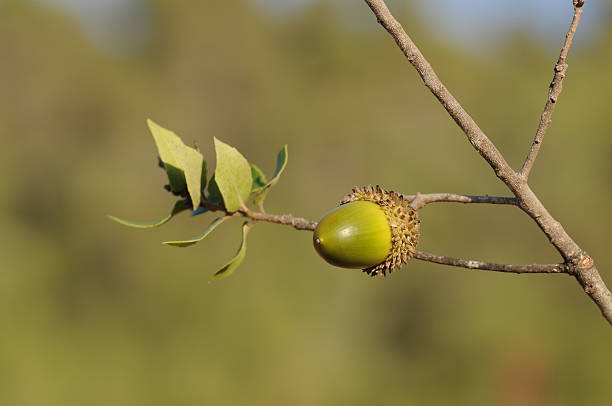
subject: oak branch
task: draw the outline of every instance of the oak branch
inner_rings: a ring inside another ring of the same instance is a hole
[[[483,270],[523,274],[542,273],[568,274],[574,276],[585,292],[599,308],[607,321],[612,325],[612,295],[602,279],[592,258],[570,237],[561,224],[549,213],[528,184],[528,177],[536,159],[561,91],[567,68],[566,59],[582,14],[583,0],[573,0],[573,17],[559,57],[554,67],[554,73],[545,105],[537,131],[522,168],[516,172],[507,162],[502,154],[440,80],[429,63],[398,21],[393,16],[383,0],[365,0],[381,25],[389,33],[410,63],[420,76],[426,86],[438,100],[461,129],[474,149],[485,159],[496,175],[512,193],[513,197],[472,196],[447,193],[404,195],[414,209],[420,209],[431,203],[446,202],[472,204],[499,204],[516,206],[533,219],[562,257],[563,261],[556,264],[502,264],[448,257],[417,251],[413,258],[434,263],[477,270]],[[316,222],[290,215],[275,215],[262,212],[255,212],[244,207],[238,211],[227,215],[243,216],[254,221],[263,221],[292,226],[299,230],[315,230]],[[223,210],[222,207],[204,203],[209,210]]]

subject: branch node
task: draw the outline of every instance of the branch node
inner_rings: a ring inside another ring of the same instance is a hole
[[[414,198],[410,204],[410,207],[415,210],[418,210],[424,206],[426,204],[424,204],[422,196],[420,192],[417,192]]]
[[[587,255],[586,254],[580,262],[581,269],[582,268],[587,269],[592,267],[594,265],[594,261],[593,260],[590,256]]]

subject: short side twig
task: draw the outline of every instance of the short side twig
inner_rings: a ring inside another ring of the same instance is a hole
[[[567,266],[564,264],[526,264],[522,265],[493,263],[484,261],[462,259],[432,254],[420,251],[416,251],[414,255],[415,259],[444,265],[467,268],[469,269],[495,271],[500,272],[521,274],[530,273],[567,273]]]
[[[564,80],[568,66],[566,60],[575,33],[579,23],[583,8],[584,1],[574,0],[574,15],[568,31],[566,35],[564,44],[562,48],[558,59],[554,67],[554,75],[551,83],[549,87],[548,95],[544,110],[541,116],[538,128],[529,152],[519,173],[525,179],[527,179],[535,161],[545,134],[552,120],[552,115],[557,101],[562,89]]]
[[[464,195],[448,193],[419,194],[414,195],[401,195],[407,200],[412,202],[411,207],[418,210],[431,203],[440,202],[448,202],[469,204],[467,203],[482,204],[513,205],[518,207],[518,200],[514,197],[501,197],[484,195],[482,196]]]

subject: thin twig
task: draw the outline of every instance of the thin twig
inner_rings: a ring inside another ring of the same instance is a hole
[[[471,269],[521,274],[530,273],[567,273],[567,266],[564,264],[523,264],[519,265],[511,264],[502,264],[473,260],[469,260],[437,255],[419,251],[415,251],[414,259],[440,264]]]
[[[411,207],[418,210],[431,203],[440,202],[447,202],[462,203],[466,204],[470,203],[481,204],[487,204],[510,205],[518,206],[518,200],[513,197],[501,197],[484,195],[484,196],[463,195],[457,194],[447,193],[419,194],[413,195],[401,195],[407,200],[412,202]]]
[[[565,77],[568,66],[566,60],[575,33],[579,23],[583,8],[584,1],[574,1],[574,13],[572,21],[565,37],[565,41],[560,53],[558,60],[554,67],[554,75],[550,85],[547,99],[544,110],[541,116],[538,128],[529,152],[519,173],[525,179],[527,179],[535,161],[545,134],[552,120],[552,115],[557,101],[563,86],[563,80]]]
[[[298,230],[313,231],[316,227],[317,223],[300,217],[295,217],[290,214],[276,215],[265,213],[259,212],[255,212],[249,210],[239,212],[244,216],[256,221],[262,221],[275,223],[284,225],[288,225],[293,227]]]
[[[564,259],[568,267],[568,272],[574,275],[586,293],[597,305],[608,322],[612,325],[612,294],[606,286],[592,260],[569,235],[562,226],[547,210],[531,189],[523,176],[513,170],[499,151],[439,79],[431,66],[397,20],[392,15],[383,0],[365,0],[379,22],[393,38],[408,60],[421,77],[424,83],[439,101],[462,130],[475,150],[487,161],[497,176],[510,189],[517,199],[520,208],[533,219]],[[583,7],[584,0],[574,0],[574,7]]]
[[[209,202],[204,200],[200,205],[211,211],[221,211],[230,216],[241,216],[256,221],[262,221],[291,226],[298,230],[304,230],[313,231],[316,227],[316,222],[311,221],[300,217],[295,217],[290,214],[275,215],[262,212],[256,212],[249,209],[245,206],[235,212],[230,212],[226,211],[223,205]]]

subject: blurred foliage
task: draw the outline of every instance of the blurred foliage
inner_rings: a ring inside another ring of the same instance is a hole
[[[364,5],[354,16],[354,25],[345,24],[331,5],[321,1],[294,15],[272,20],[245,1],[205,2],[147,0],[151,29],[147,42],[126,54],[109,52],[88,41],[75,21],[61,12],[28,1],[0,1],[0,135],[1,139],[0,220],[3,265],[0,274],[0,405],[130,405],[501,404],[605,404],[610,398],[611,329],[569,276],[521,276],[471,271],[415,262],[387,278],[371,279],[356,271],[334,269],[319,259],[312,247],[310,233],[262,223],[250,232],[249,253],[236,277],[209,286],[206,279],[232,255],[241,240],[234,227],[223,227],[210,239],[189,250],[173,250],[158,243],[164,239],[199,234],[210,221],[210,214],[190,218],[183,213],[162,229],[145,232],[122,228],[104,216],[116,212],[135,220],[156,218],[172,205],[144,119],[152,116],[181,135],[187,144],[212,145],[212,137],[219,136],[271,174],[270,152],[288,143],[293,157],[266,210],[318,219],[355,185],[377,184],[403,192],[508,193],[427,90]],[[605,279],[612,284],[610,253],[612,120],[609,104],[612,26],[595,41],[571,50],[566,85],[530,182],[545,204],[597,261]],[[444,81],[516,168],[521,163],[537,126],[558,49],[541,46],[519,32],[491,52],[477,56],[432,40],[427,27],[398,5],[397,13]],[[502,262],[552,262],[560,259],[531,220],[515,208],[437,204],[422,210],[422,251]],[[202,149],[207,162],[215,162],[209,148]]]

